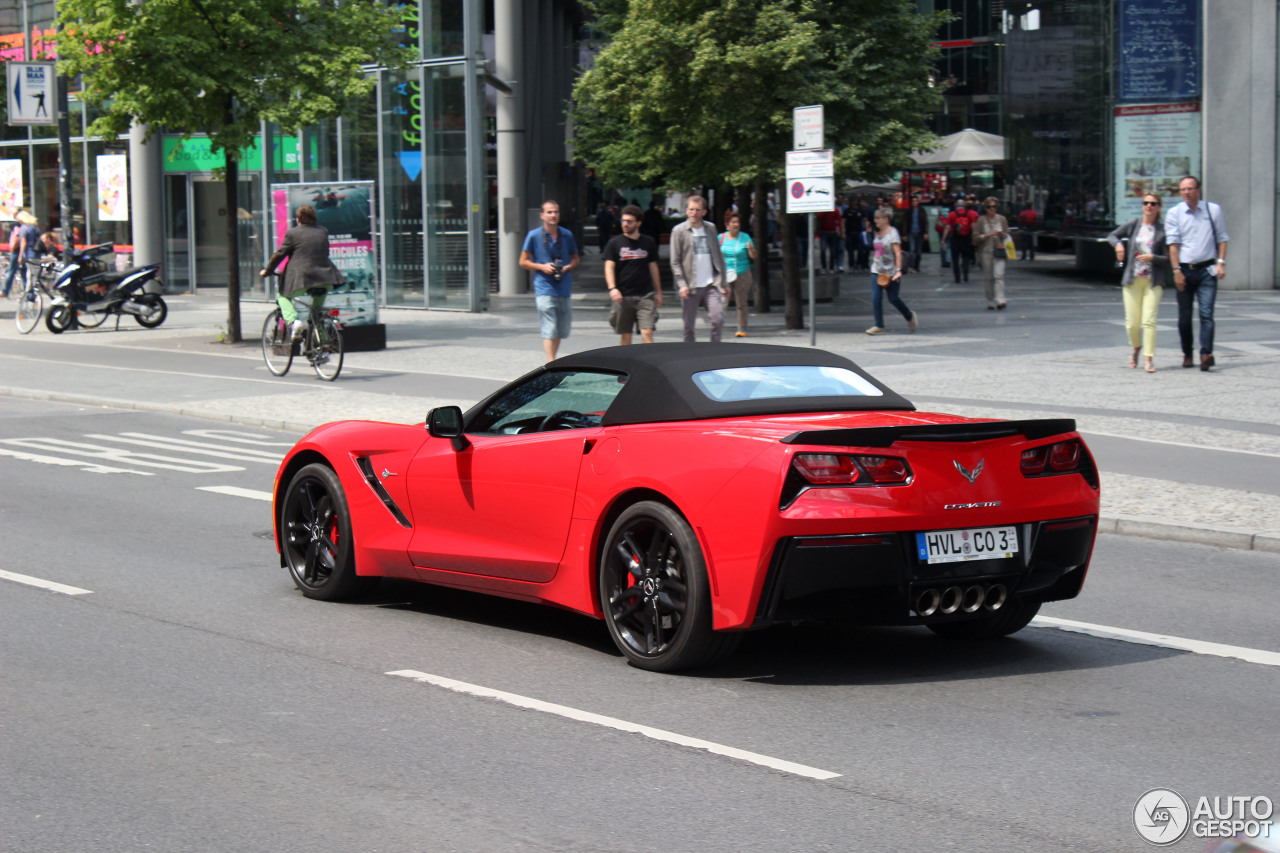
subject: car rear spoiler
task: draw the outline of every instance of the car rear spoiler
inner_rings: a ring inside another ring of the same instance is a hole
[[[828,445],[871,447],[889,447],[899,440],[922,441],[975,442],[1017,435],[1034,440],[1074,431],[1077,427],[1074,419],[1036,419],[927,425],[910,425],[800,431],[781,439],[783,443],[805,445]]]

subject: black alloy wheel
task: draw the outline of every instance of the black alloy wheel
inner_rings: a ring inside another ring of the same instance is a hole
[[[356,576],[350,512],[340,480],[331,468],[321,463],[313,463],[299,470],[291,480],[284,498],[278,523],[285,561],[297,587],[309,598],[331,601],[350,599],[376,584],[376,579]]]
[[[709,665],[726,657],[736,647],[740,635],[714,632],[711,627],[711,603],[705,561],[697,539],[688,522],[670,506],[653,500],[636,503],[622,512],[611,528],[600,560],[599,591],[606,622],[614,642],[633,665],[651,671],[672,671]]]

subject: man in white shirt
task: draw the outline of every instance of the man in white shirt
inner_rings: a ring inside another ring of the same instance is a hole
[[[717,232],[712,224],[704,221],[707,211],[706,199],[698,195],[688,197],[686,208],[687,220],[672,229],[669,250],[674,283],[683,303],[683,341],[694,342],[698,308],[705,304],[711,328],[711,342],[720,342],[724,316],[725,262],[717,241]]]
[[[1202,201],[1199,178],[1188,176],[1180,180],[1179,189],[1183,201],[1170,209],[1165,218],[1165,233],[1176,288],[1179,313],[1178,327],[1184,356],[1183,368],[1194,367],[1193,352],[1194,340],[1192,314],[1193,299],[1197,304],[1200,321],[1200,370],[1209,371],[1215,364],[1213,353],[1214,329],[1214,307],[1218,283],[1225,275],[1226,254],[1229,237],[1219,204]]]

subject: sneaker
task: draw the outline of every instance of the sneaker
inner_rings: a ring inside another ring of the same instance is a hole
[[[885,333],[886,331],[885,327],[876,326],[872,326],[866,330],[866,334],[871,335],[876,335]]]
[[[735,337],[742,338],[748,337],[746,331],[739,330],[735,333]]]
[[[305,337],[307,325],[305,321],[300,319],[292,322],[290,328],[291,340],[298,341]]]
[[[909,320],[908,326],[909,332],[915,332],[918,327],[918,315],[913,311]]]

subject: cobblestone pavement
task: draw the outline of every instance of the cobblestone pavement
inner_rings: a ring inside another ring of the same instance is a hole
[[[909,335],[901,318],[888,310],[888,334],[869,337],[870,281],[864,274],[839,276],[839,296],[817,307],[817,345],[851,357],[919,407],[983,418],[1072,416],[1091,443],[1106,441],[1157,452],[1157,463],[1139,471],[1102,469],[1104,530],[1206,542],[1220,546],[1280,550],[1280,290],[1219,292],[1214,371],[1181,370],[1172,293],[1160,305],[1157,374],[1128,369],[1119,287],[1078,273],[1070,255],[1044,255],[1033,263],[1009,263],[1007,311],[986,311],[978,270],[968,284],[955,284],[934,256],[904,282],[902,296],[920,316],[920,329]],[[485,314],[384,308],[389,347],[379,352],[349,353],[342,377],[334,384],[320,383],[297,368],[286,379],[274,379],[264,370],[256,337],[267,303],[241,302],[244,344],[218,343],[226,318],[225,292],[169,296],[170,318],[157,330],[144,330],[131,321],[52,336],[42,326],[26,337],[12,324],[13,302],[0,302],[0,394],[163,410],[302,431],[322,422],[353,417],[414,423],[435,405],[470,402],[542,362],[531,296],[493,296]],[[561,354],[617,343],[606,322],[608,307],[597,257],[589,254],[575,283],[574,329]],[[156,381],[115,385],[72,353],[102,348],[143,359]],[[808,347],[810,331],[785,329],[782,304],[767,314],[751,314],[748,341]],[[1257,474],[1246,484],[1205,482],[1187,469],[1222,458]],[[213,359],[239,359],[238,382],[220,381],[191,366]],[[670,293],[656,334],[659,341],[680,340],[678,302]],[[50,368],[50,356],[81,370]],[[732,337],[733,311],[725,325]]]

